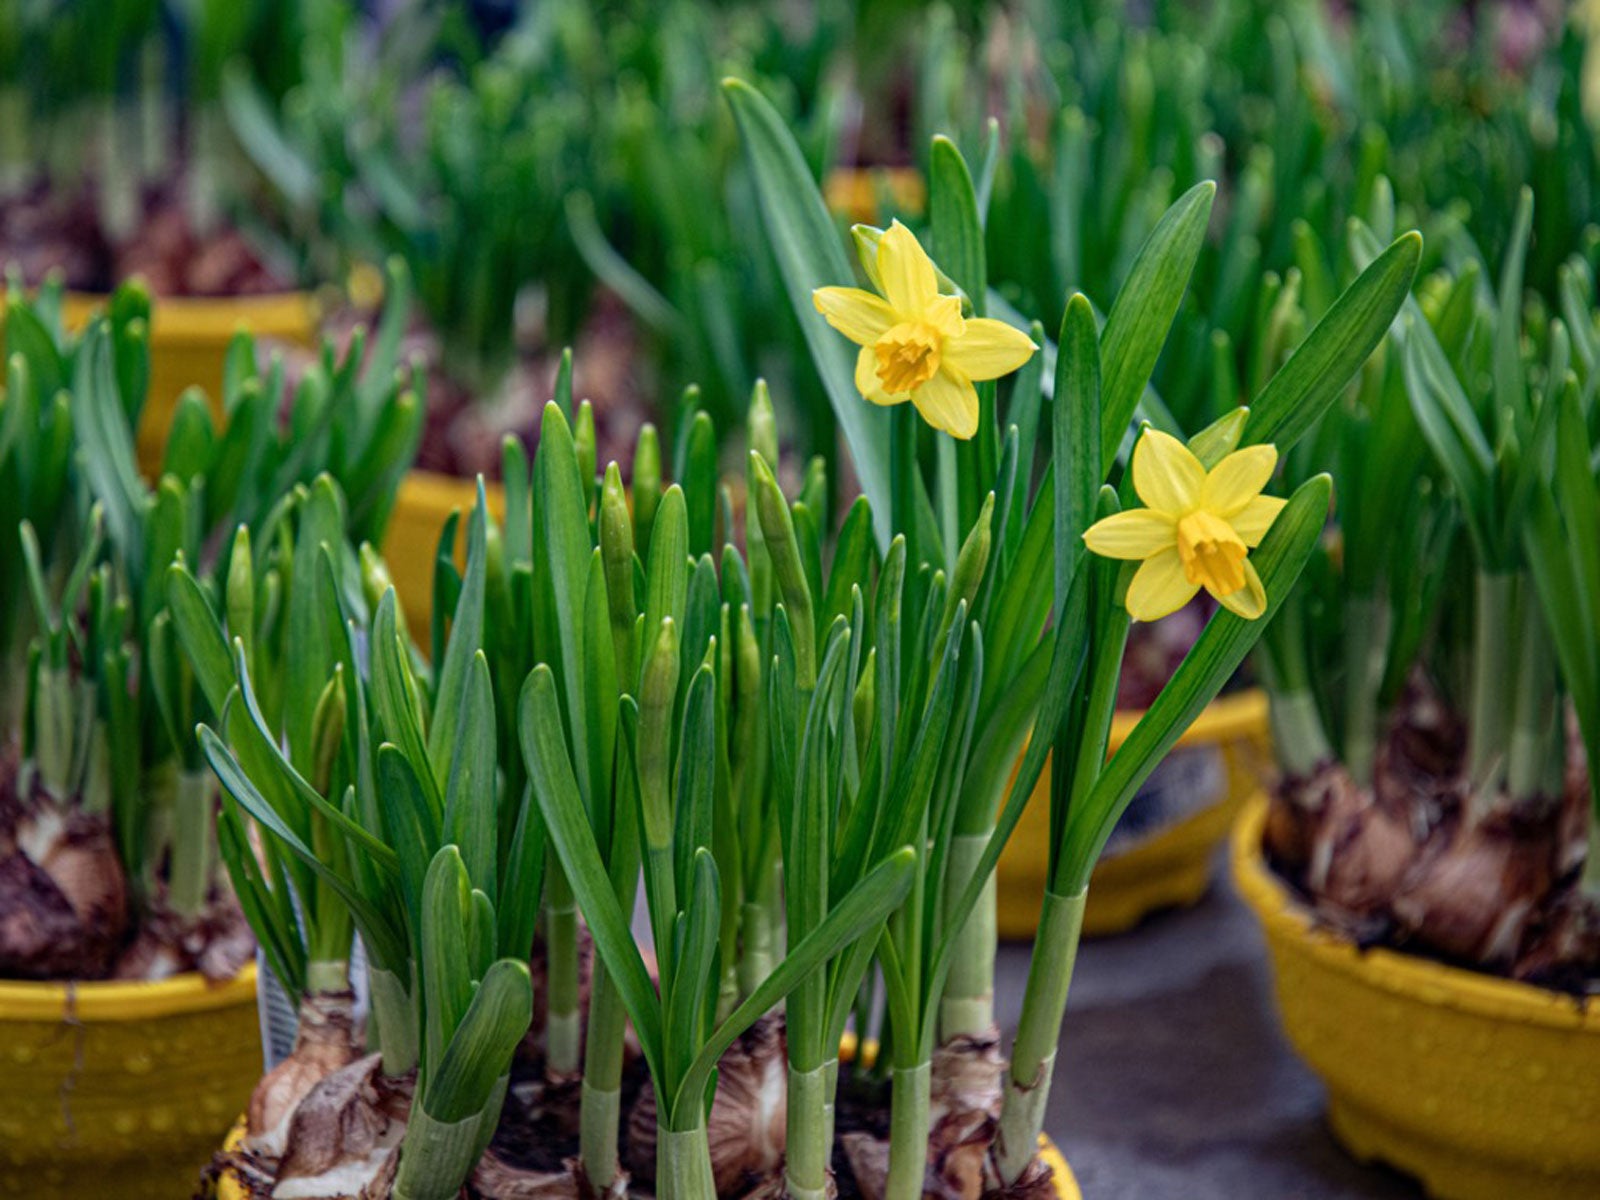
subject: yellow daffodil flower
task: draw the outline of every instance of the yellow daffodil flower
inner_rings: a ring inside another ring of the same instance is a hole
[[[861,346],[855,374],[856,385],[866,399],[881,406],[911,401],[930,425],[961,439],[970,439],[978,429],[979,403],[973,382],[996,379],[1017,369],[1038,349],[1028,336],[999,320],[963,317],[960,296],[940,294],[935,266],[909,229],[897,221],[881,236],[876,249],[874,282],[883,295],[852,287],[823,287],[812,292],[815,306],[834,328]]]
[[[1251,446],[1227,455],[1209,472],[1184,443],[1167,434],[1146,427],[1133,453],[1132,472],[1134,488],[1146,507],[1113,514],[1092,525],[1083,535],[1087,547],[1096,554],[1120,560],[1143,561],[1128,587],[1125,605],[1133,619],[1150,622],[1178,610],[1203,586],[1226,608],[1247,620],[1262,617],[1267,601],[1260,578],[1247,553],[1259,544],[1286,503],[1283,499],[1261,494],[1277,465],[1277,449],[1269,444]]]

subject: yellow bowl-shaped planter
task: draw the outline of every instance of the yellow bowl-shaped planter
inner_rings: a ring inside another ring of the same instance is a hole
[[[465,518],[476,502],[476,481],[423,470],[412,470],[402,479],[384,537],[382,551],[412,636],[424,650],[429,646],[435,560],[442,528],[451,511],[459,510]],[[487,490],[491,510],[497,518],[504,514],[504,492],[500,484],[489,484]],[[464,565],[464,537],[457,544],[458,565]]]
[[[160,297],[152,305],[149,388],[136,440],[141,469],[149,476],[157,473],[178,398],[187,387],[203,387],[216,415],[220,420],[224,366],[228,346],[238,330],[247,329],[256,336],[310,345],[317,331],[318,305],[309,291],[231,297]],[[68,293],[64,301],[63,317],[68,328],[80,328],[105,301],[103,296]]]
[[[1183,735],[1159,771],[1167,786],[1195,789],[1199,794],[1181,798],[1185,817],[1110,845],[1093,873],[1084,919],[1083,933],[1096,937],[1126,931],[1157,910],[1196,904],[1210,887],[1212,858],[1245,798],[1260,789],[1261,769],[1271,752],[1266,694],[1252,689],[1215,700]],[[1048,764],[999,862],[997,874],[997,926],[1002,939],[1028,939],[1035,933],[1048,873],[1049,819],[1049,769]],[[1109,743],[1113,753],[1138,722],[1142,712],[1126,711],[1116,714]]]
[[[926,184],[920,172],[913,167],[839,167],[828,172],[823,185],[824,199],[830,211],[855,223],[879,223],[882,219],[881,200],[886,194],[897,208],[911,212],[922,212],[926,202]]]
[[[1291,1044],[1328,1087],[1330,1125],[1340,1141],[1362,1161],[1380,1160],[1419,1178],[1430,1194],[1445,1200],[1552,1200],[1600,1196],[1600,1009],[1546,990],[1383,949],[1363,950],[1314,924],[1313,917],[1267,865],[1260,847],[1268,802],[1259,794],[1249,802],[1233,833],[1232,864],[1237,887],[1262,924],[1275,972],[1278,1003]]]
[[[0,1195],[38,1200],[83,1200],[90,1196],[135,1200],[167,1200],[190,1195],[218,1140],[247,1101],[262,1068],[256,997],[256,968],[252,963],[234,980],[213,986],[194,973],[155,983],[0,983]]]
[[[1060,1200],[1082,1200],[1082,1194],[1069,1165],[1059,1149],[1048,1138],[1040,1136],[1040,1156],[1051,1167],[1055,1191]],[[233,1172],[223,1172],[219,1181],[217,1193],[218,1200],[248,1200],[243,1187]],[[244,1137],[245,1126],[242,1118],[235,1123],[224,1144],[224,1150],[231,1151],[236,1149]]]

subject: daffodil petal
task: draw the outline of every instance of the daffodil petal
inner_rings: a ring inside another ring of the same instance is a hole
[[[871,346],[865,346],[859,351],[855,372],[855,384],[865,399],[882,407],[905,402],[911,397],[905,394],[893,395],[884,391],[876,369],[876,357]]]
[[[933,263],[912,232],[896,220],[880,239],[877,254],[879,274],[889,305],[906,320],[919,318],[938,296],[937,279]]]
[[[945,340],[947,353],[950,339],[959,339],[963,337],[968,327],[969,323],[962,313],[960,296],[939,294],[930,304],[922,316],[926,323],[934,327]]]
[[[1257,620],[1266,612],[1267,600],[1262,582],[1254,566],[1248,560],[1243,564],[1246,581],[1245,587],[1229,595],[1217,595],[1216,599],[1230,611],[1247,620]]]
[[[832,327],[859,345],[870,346],[897,322],[894,310],[880,297],[861,289],[850,287],[823,287],[813,290],[813,304]]]
[[[943,349],[944,359],[972,380],[987,380],[999,378],[1016,370],[1028,360],[1037,349],[1030,337],[1003,321],[985,318],[974,318],[967,321],[960,336],[948,338]]]
[[[1199,586],[1188,581],[1177,548],[1172,548],[1158,553],[1147,559],[1134,575],[1125,598],[1125,606],[1132,619],[1148,622],[1156,620],[1182,608],[1199,590]]]
[[[1260,493],[1269,481],[1278,461],[1277,448],[1270,444],[1260,444],[1247,447],[1229,454],[1208,473],[1202,492],[1202,505],[1226,518],[1241,510]]]
[[[1123,560],[1142,560],[1176,545],[1175,526],[1170,518],[1150,509],[1134,509],[1113,514],[1095,523],[1083,535],[1087,548],[1098,555]]]
[[[1257,547],[1286,504],[1286,500],[1275,496],[1261,495],[1251,500],[1239,511],[1227,519],[1245,545],[1251,548]]]
[[[1203,466],[1185,444],[1170,435],[1153,428],[1146,428],[1135,447],[1132,464],[1133,481],[1136,491],[1147,507],[1176,516],[1191,511],[1199,502],[1207,477]]]
[[[918,411],[929,424],[962,440],[970,439],[977,431],[979,412],[978,396],[971,381],[958,376],[942,367],[933,377],[913,391],[911,398]]]

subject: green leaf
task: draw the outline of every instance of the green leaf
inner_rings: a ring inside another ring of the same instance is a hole
[[[1241,439],[1242,444],[1275,443],[1281,456],[1313,426],[1379,344],[1408,297],[1422,249],[1422,237],[1414,231],[1400,237],[1366,267],[1336,301],[1254,401]]]
[[[545,827],[594,938],[597,949],[628,1010],[653,1078],[663,1080],[662,1019],[659,1000],[634,940],[628,918],[620,909],[599,853],[577,785],[562,732],[554,677],[543,663],[533,670],[524,684],[518,710],[520,739],[533,793],[545,818]]]
[[[420,927],[418,931],[420,950],[419,972],[424,993],[424,1049],[422,1061],[425,1095],[431,1090],[430,1069],[441,1061],[473,999],[469,951],[472,911],[471,888],[466,868],[456,847],[446,844],[435,853],[425,876]]]
[[[1136,257],[1108,315],[1100,342],[1103,395],[1101,438],[1102,464],[1095,480],[1105,477],[1116,458],[1179,308],[1203,242],[1216,186],[1207,180],[1192,187],[1162,216]]]
[[[811,293],[820,286],[851,284],[855,277],[820,192],[795,141],[776,110],[748,83],[730,78],[722,87],[734,114],[760,201],[767,234],[795,313],[851,453],[863,491],[872,505],[880,548],[886,550],[890,540],[891,482],[888,458],[889,420],[887,412],[865,402],[854,386],[854,347],[828,325],[814,307]]]
[[[486,657],[481,650],[474,655],[460,713],[459,731],[446,785],[443,829],[445,840],[459,847],[473,886],[493,895],[498,891],[497,869],[499,813],[497,780],[496,729],[493,689]]]
[[[477,479],[477,500],[469,521],[466,570],[438,677],[431,727],[428,731],[427,752],[436,787],[442,790],[452,769],[464,711],[464,703],[475,658],[482,650],[487,566],[487,501],[482,476]]]
[[[513,1053],[532,1022],[532,983],[526,963],[506,958],[496,961],[484,975],[427,1084],[422,1103],[429,1115],[440,1122],[457,1122],[481,1110],[497,1082],[509,1071]]]

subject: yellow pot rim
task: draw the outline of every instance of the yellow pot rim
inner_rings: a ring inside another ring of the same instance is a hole
[[[257,967],[253,961],[231,980],[213,984],[197,971],[154,982],[98,981],[74,982],[0,981],[0,1021],[59,1021],[65,1019],[100,1022],[137,1021],[221,1008],[253,1001],[257,984]]]
[[[1039,1155],[1052,1170],[1056,1193],[1060,1200],[1082,1200],[1081,1190],[1069,1164],[1060,1150],[1048,1136],[1041,1134],[1039,1140]],[[219,1200],[242,1200],[243,1191],[232,1171],[225,1171],[219,1182]],[[226,1151],[236,1150],[244,1138],[246,1127],[245,1118],[241,1116],[227,1135],[222,1148]],[[856,1035],[848,1030],[841,1041],[840,1058],[847,1061],[854,1057],[858,1047]],[[869,1061],[876,1057],[877,1044],[869,1041],[863,1049],[863,1057]]]
[[[1201,743],[1224,742],[1257,735],[1268,728],[1269,706],[1266,693],[1257,687],[1213,699],[1178,739],[1177,746],[1187,746]],[[1110,735],[1110,746],[1113,750],[1126,740],[1147,710],[1119,709],[1115,714]]]
[[[315,332],[320,307],[313,293],[303,289],[232,297],[154,296],[152,304],[152,335],[167,341],[213,342],[231,339],[242,327],[259,336],[306,340]],[[103,307],[109,297],[95,293],[67,292],[64,298],[70,310],[86,313]]]
[[[1362,949],[1316,924],[1312,914],[1268,866],[1260,847],[1269,804],[1265,792],[1250,796],[1232,834],[1231,854],[1234,878],[1239,891],[1270,935],[1298,942],[1322,967],[1358,978],[1369,986],[1408,999],[1443,1005],[1494,1020],[1511,1021],[1558,1030],[1600,1034],[1600,1006],[1585,1006],[1576,998],[1523,983],[1482,974],[1384,948]]]

